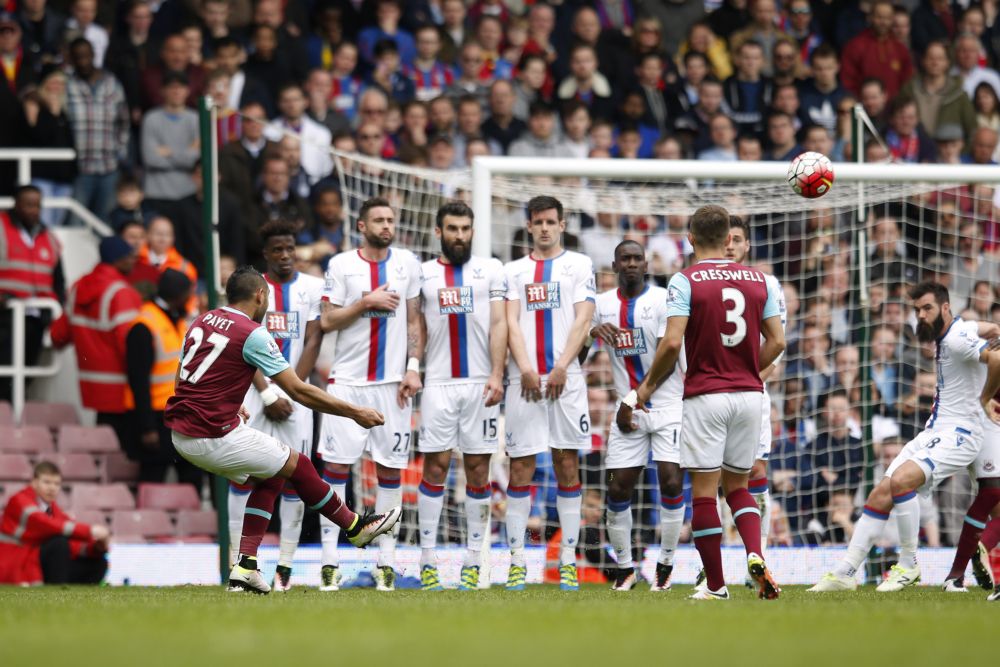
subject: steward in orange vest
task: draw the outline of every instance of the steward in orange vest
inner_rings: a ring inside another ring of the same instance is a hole
[[[180,481],[200,484],[201,472],[174,455],[170,431],[163,424],[163,414],[167,401],[173,394],[176,376],[188,323],[187,303],[192,292],[193,284],[182,272],[167,268],[158,280],[156,297],[143,305],[126,338],[126,364],[133,424],[138,437],[130,442],[125,451],[130,458],[140,463],[140,477],[142,481],[162,482],[169,465],[177,459]]]
[[[139,250],[136,264],[128,279],[144,297],[150,299],[155,295],[160,274],[167,269],[173,269],[186,275],[192,284],[197,284],[197,272],[193,264],[182,256],[175,246],[175,237],[173,224],[167,217],[157,215],[151,220],[147,232],[147,240]],[[196,303],[189,303],[189,308]]]
[[[42,197],[39,190],[33,186],[21,186],[15,192],[14,207],[9,213],[0,211],[0,366],[11,365],[13,358],[13,326],[12,311],[6,307],[6,300],[14,298],[48,297],[62,301],[64,288],[58,240],[42,224],[40,218]],[[48,311],[28,309],[25,319],[25,365],[36,366],[41,351],[44,331],[52,317]],[[12,397],[12,382],[10,378],[0,378],[0,400],[10,401]]]

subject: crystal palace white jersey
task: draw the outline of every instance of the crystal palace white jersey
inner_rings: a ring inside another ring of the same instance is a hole
[[[472,257],[464,265],[458,266],[444,263],[437,259],[423,263],[423,310],[427,328],[427,340],[425,352],[425,381],[426,385],[471,382],[485,382],[491,372],[490,343],[491,303],[505,300],[507,289],[503,265],[499,260]]]
[[[659,339],[665,334],[667,322],[667,289],[649,284],[637,298],[626,299],[617,288],[598,295],[592,326],[609,323],[619,328],[622,332],[617,338],[615,346],[608,348],[616,392],[620,398],[639,386],[652,364]],[[675,369],[654,393],[647,406],[655,409],[668,408],[681,408],[683,392],[683,370],[684,358],[682,353]]]
[[[532,367],[542,376],[546,375],[562,355],[575,318],[575,304],[596,299],[596,288],[592,261],[586,255],[565,250],[560,256],[545,260],[534,260],[530,254],[505,265],[508,285],[507,301],[520,301],[520,327]],[[509,364],[509,377],[519,379],[520,371],[512,357]],[[575,358],[567,369],[568,373],[579,373],[581,368]]]
[[[787,319],[787,308],[782,288],[779,280],[773,275],[765,273],[764,277],[767,288],[777,302],[782,331],[786,331]],[[783,353],[776,358],[774,364],[778,364],[784,353]],[[764,340],[763,334],[761,340],[762,344]]]
[[[356,302],[381,285],[388,285],[387,289],[400,295],[400,301],[395,311],[366,311],[352,324],[339,332],[331,375],[340,384],[356,386],[400,382],[405,371],[407,348],[407,300],[419,296],[422,280],[420,262],[408,249],[392,248],[383,262],[370,262],[357,250],[341,253],[331,259],[327,272],[323,299],[336,306],[345,306]]]
[[[978,334],[978,324],[956,317],[943,335],[936,343],[936,371],[937,379],[934,406],[925,427],[929,430],[942,430],[963,429],[974,435],[982,434],[985,416],[979,400],[986,377],[986,366],[979,361],[980,354],[987,344]]]
[[[291,281],[282,284],[273,281],[265,274],[269,289],[269,299],[268,310],[263,323],[278,345],[282,355],[294,370],[302,354],[307,321],[319,320],[324,287],[323,279],[303,273],[297,272]]]

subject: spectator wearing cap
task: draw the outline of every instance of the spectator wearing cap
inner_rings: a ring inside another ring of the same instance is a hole
[[[77,149],[78,174],[74,188],[74,198],[102,219],[106,219],[114,203],[114,194],[120,166],[126,160],[129,141],[130,125],[127,104],[122,86],[113,75],[95,66],[93,46],[86,40],[79,37],[69,45],[69,57],[74,71],[67,82],[67,114],[74,133],[74,142]]]
[[[66,19],[65,15],[49,6],[47,0],[23,0],[19,4],[18,18],[22,31],[22,42],[25,49],[30,52],[38,64],[58,63],[62,57],[61,48],[63,44],[62,35]]]
[[[125,340],[141,306],[141,295],[126,281],[136,262],[136,250],[119,236],[103,238],[100,244],[100,263],[71,287],[63,314],[51,326],[52,343],[59,348],[72,344],[76,348],[81,405],[97,412],[97,423],[110,425],[115,431],[120,442],[125,443],[134,437],[134,429],[127,415],[132,399],[126,378],[125,357]]]
[[[853,95],[859,94],[861,85],[866,79],[873,78],[881,80],[890,99],[894,98],[900,89],[913,75],[913,65],[908,47],[892,36],[891,31],[894,10],[892,0],[874,0],[869,15],[869,27],[843,46],[841,64],[841,80],[845,88]]]
[[[66,74],[54,65],[46,65],[42,68],[38,87],[24,96],[23,102],[28,141],[31,146],[43,148],[75,148],[73,132],[66,110]],[[71,160],[58,161],[37,161],[32,164],[32,181],[46,197],[71,197],[77,172],[76,163]],[[42,220],[49,227],[61,224],[65,217],[65,209],[48,208],[42,211]]]
[[[561,140],[556,130],[556,114],[552,107],[544,103],[537,102],[532,105],[528,125],[528,131],[510,145],[509,155],[521,157],[572,157],[572,152]]]
[[[8,212],[0,211],[0,366],[10,365],[13,357],[13,312],[5,306],[8,299],[40,297],[63,299],[64,287],[59,243],[41,222],[42,194],[36,186],[19,186],[15,192],[13,208]],[[26,312],[25,320],[24,360],[27,367],[36,365],[42,346],[44,332],[50,320],[48,312],[31,309]],[[10,401],[12,397],[11,378],[0,378],[0,400]]]
[[[191,172],[200,155],[200,134],[197,114],[185,106],[189,91],[187,77],[181,72],[169,72],[163,77],[162,94],[163,104],[147,113],[143,119],[141,130],[141,155],[145,167],[144,186],[145,196],[154,209],[169,211],[172,203],[193,193],[194,187],[190,177]]]
[[[900,97],[909,97],[915,101],[921,124],[927,132],[933,135],[940,124],[947,123],[957,123],[962,127],[964,140],[968,141],[976,125],[975,110],[969,97],[964,93],[961,78],[949,75],[950,59],[946,42],[935,41],[928,45],[922,56],[920,73],[903,86],[899,93]]]
[[[939,125],[933,136],[937,151],[937,162],[943,164],[962,164],[962,150],[964,142],[962,128],[958,124],[952,123],[947,123]]]
[[[164,425],[163,416],[167,401],[174,394],[174,381],[179,367],[194,283],[184,273],[168,268],[159,275],[153,299],[143,304],[136,319],[126,337],[126,363],[129,389],[132,399],[130,418],[134,426],[134,436],[122,443],[128,457],[140,464],[140,480],[144,482],[163,482],[170,464],[176,462],[179,481],[200,485],[201,474],[195,467],[175,455],[170,430]]]
[[[164,40],[160,52],[160,62],[144,68],[140,84],[140,101],[143,111],[163,105],[164,82],[168,74],[182,74],[187,78],[188,94],[185,102],[187,106],[194,108],[197,102],[197,98],[203,94],[205,88],[206,72],[201,66],[191,62],[190,53],[186,40],[182,34],[178,33],[167,36]]]
[[[105,557],[109,532],[106,526],[99,524],[90,525],[75,521],[56,503],[62,486],[60,469],[52,462],[42,461],[35,465],[30,484],[9,498],[0,518],[0,584],[12,584],[26,586],[42,584],[97,584],[103,579],[108,565]]]

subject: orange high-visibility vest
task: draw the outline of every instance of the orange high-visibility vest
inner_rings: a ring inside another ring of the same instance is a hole
[[[184,338],[187,328],[187,321],[183,318],[175,324],[159,306],[151,302],[146,302],[141,308],[135,324],[143,324],[151,331],[154,347],[154,362],[150,372],[151,407],[155,411],[165,411],[167,401],[174,393],[176,374],[180,361]]]

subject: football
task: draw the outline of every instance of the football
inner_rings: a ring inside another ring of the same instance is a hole
[[[788,183],[797,194],[807,198],[817,198],[826,194],[832,187],[834,176],[831,161],[824,155],[817,152],[805,152],[794,158],[790,163],[787,174]]]

